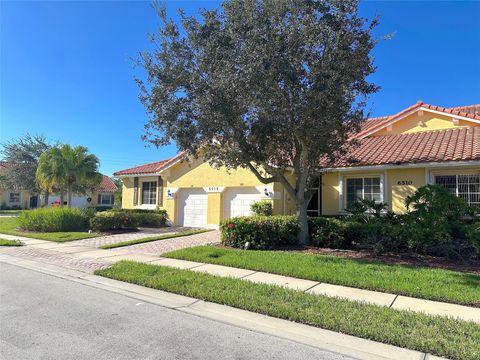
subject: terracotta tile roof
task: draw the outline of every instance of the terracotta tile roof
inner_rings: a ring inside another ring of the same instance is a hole
[[[146,164],[131,168],[123,170],[118,171],[112,174],[115,176],[126,175],[148,174],[157,173],[163,169],[179,158],[183,157],[186,154],[182,152],[171,158],[163,160],[156,162]]]
[[[480,160],[480,127],[473,127],[469,128],[462,128],[405,134],[389,135],[369,137],[358,140],[358,145],[350,148],[347,155],[341,158],[332,165],[323,161],[323,165],[329,167],[349,167],[375,165],[400,164],[406,163]]]
[[[7,162],[5,161],[0,161],[0,168],[7,168]]]
[[[418,108],[423,108],[442,112],[449,115],[455,115],[470,118],[476,120],[480,120],[480,105],[473,105],[460,107],[448,108],[428,104],[424,104],[420,99],[418,102],[394,115],[388,116],[381,118],[368,119],[362,127],[361,131],[353,137],[358,138],[367,135],[373,131],[380,128],[386,124],[396,119],[409,112]]]
[[[411,111],[421,107],[423,104],[422,100],[417,102],[417,103],[399,112],[399,113],[381,118],[376,118],[381,120],[376,121],[370,126],[366,127],[362,127],[361,131],[354,136],[356,138],[361,137],[364,135],[366,135],[372,131],[381,127],[382,126],[398,117],[399,117]]]
[[[107,176],[103,175],[102,183],[101,184],[98,190],[98,191],[105,192],[114,192],[118,189],[114,182]]]
[[[361,128],[360,132],[365,131],[363,130],[369,129],[375,126],[380,123],[384,123],[382,122],[391,117],[389,116],[384,116],[380,117],[370,118],[366,120],[365,120],[361,126]]]
[[[480,104],[474,104],[476,105],[461,106],[450,108],[447,109],[449,110],[453,110],[467,113],[480,115]]]

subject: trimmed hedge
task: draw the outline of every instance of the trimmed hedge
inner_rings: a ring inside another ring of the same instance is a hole
[[[157,213],[129,213],[133,216],[137,218],[138,226],[151,227],[161,227],[165,226],[166,222],[166,211],[165,214]]]
[[[311,238],[311,245],[315,247],[325,247],[343,249],[365,249],[378,254],[389,252],[398,253],[414,253],[464,259],[480,257],[480,228],[476,225],[458,225],[454,228],[441,227],[431,228],[403,220],[396,222],[389,222],[383,219],[366,223],[353,221],[348,218],[316,217],[309,219],[309,230]],[[252,217],[241,217],[224,220],[220,227],[222,244],[242,249],[246,247],[253,249],[270,249],[284,245],[296,245],[298,229],[295,216],[272,216],[266,217],[254,216]]]
[[[221,235],[221,240],[224,245],[240,248],[247,247],[253,249],[271,249],[278,246],[285,245],[293,245],[297,243],[298,228],[295,216],[253,216],[251,217],[238,217],[224,220],[220,225]]]
[[[131,214],[126,212],[112,211],[97,212],[94,217],[90,221],[90,226],[92,230],[97,231],[103,231],[125,229],[136,229],[138,226],[138,222],[137,218],[135,214]]]
[[[259,216],[272,216],[273,214],[273,205],[271,201],[263,200],[251,204],[251,209],[254,215]]]
[[[44,208],[21,212],[18,218],[19,227],[26,230],[42,232],[82,231],[88,229],[89,221],[93,214],[92,212],[87,209],[69,208],[62,208]]]
[[[156,211],[139,211],[135,209],[126,209],[124,210],[110,210],[96,213],[94,217],[91,219],[90,224],[92,230],[99,231],[103,231],[123,229],[135,229],[140,226],[153,227],[163,227],[166,223],[166,210]]]
[[[138,224],[137,226],[144,227],[161,227],[165,226],[167,219],[167,211],[164,209],[157,209],[153,210],[145,209],[114,209],[110,212],[129,214],[134,217],[135,217]]]

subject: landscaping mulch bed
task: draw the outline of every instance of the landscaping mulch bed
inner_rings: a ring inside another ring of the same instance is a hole
[[[296,251],[325,255],[336,256],[347,258],[356,259],[375,260],[390,264],[401,265],[422,266],[464,272],[468,272],[480,275],[480,261],[461,262],[438,257],[419,255],[404,255],[392,254],[376,255],[367,251],[349,250],[341,250],[326,248],[317,248],[309,247],[305,249],[289,249]]]

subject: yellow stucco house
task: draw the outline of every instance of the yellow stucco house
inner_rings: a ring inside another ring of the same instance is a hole
[[[442,185],[474,206],[480,207],[480,105],[446,108],[425,104],[420,101],[394,115],[367,120],[359,133],[353,136],[357,144],[349,146],[348,154],[323,170],[308,211],[311,216],[341,214],[352,202],[366,198],[387,203],[390,210],[400,213],[405,211],[404,199],[422,186],[433,183]],[[229,172],[225,169],[215,169],[201,159],[188,158],[183,153],[172,158],[119,171],[113,174],[120,177],[123,183],[122,208],[165,208],[172,224],[179,225],[216,228],[221,220],[225,218],[250,214],[250,204],[260,200],[269,200],[273,202],[274,214],[293,214],[294,204],[280,184],[262,185],[250,170],[240,169]]]

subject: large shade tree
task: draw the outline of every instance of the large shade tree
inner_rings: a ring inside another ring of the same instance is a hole
[[[198,18],[186,16],[182,12],[180,25],[167,17],[163,8],[158,8],[161,25],[157,33],[151,36],[155,46],[153,51],[141,53],[141,62],[148,75],[145,81],[137,79],[141,90],[141,99],[151,116],[143,138],[159,147],[174,141],[183,152],[196,156],[200,153],[214,166],[241,167],[250,169],[262,183],[280,182],[295,202],[300,231],[299,239],[302,244],[308,242],[307,207],[312,195],[309,186],[317,179],[322,167],[320,159],[332,160],[341,153],[345,143],[366,116],[364,112],[367,96],[377,91],[377,87],[366,79],[375,69],[370,54],[376,42],[371,33],[378,21],[359,17],[357,0],[323,1],[232,0],[223,2],[220,9],[202,11]]]
[[[20,189],[27,190],[34,194],[40,191],[36,181],[36,173],[39,157],[52,146],[48,140],[43,135],[34,135],[26,134],[25,136],[6,142],[1,145],[2,148],[0,152],[4,161],[7,165],[5,169],[0,175],[0,187],[6,189]]]
[[[102,175],[98,172],[99,160],[95,155],[89,153],[87,148],[82,146],[71,147],[68,143],[51,148],[40,156],[36,177],[39,185],[44,189],[50,191],[60,192],[61,196],[61,203],[63,207],[63,194],[67,192],[67,201],[68,207],[71,207],[73,193],[84,193],[89,190],[93,190],[102,182]]]

